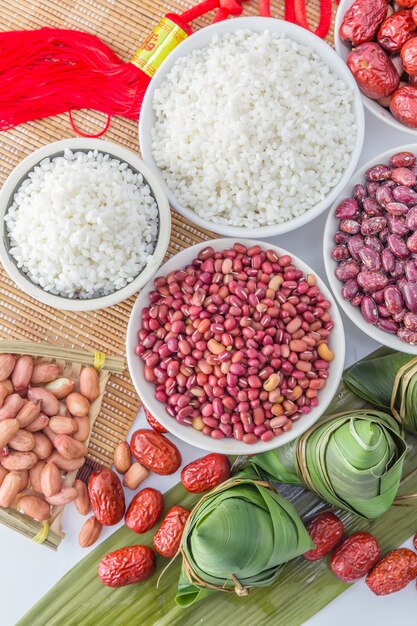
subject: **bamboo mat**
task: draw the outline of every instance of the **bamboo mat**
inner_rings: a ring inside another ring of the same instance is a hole
[[[1,0],[0,30],[33,29],[46,26],[83,30],[95,34],[111,46],[127,62],[166,11],[181,12],[195,3],[173,0],[58,0]],[[95,350],[118,356],[125,355],[125,333],[135,296],[116,306],[96,312],[76,313],[55,310],[28,297],[14,284],[0,266],[0,339],[13,339],[49,343],[64,347]],[[127,435],[139,407],[139,401],[127,370],[121,375],[113,375],[109,381],[101,412],[96,421],[90,443],[90,459],[105,465],[111,465],[114,446]],[[45,144],[74,135],[66,114],[26,124],[4,133],[0,133],[0,185],[23,157]],[[193,244],[215,237],[212,233],[200,230],[178,214],[173,213],[172,234],[168,257]],[[137,123],[120,118],[114,118],[105,138],[138,152]],[[105,122],[104,116],[91,112],[74,113],[75,124],[85,132],[96,133]],[[319,0],[307,0],[307,17],[312,28],[317,25],[319,13]],[[244,4],[244,15],[257,15],[259,8],[256,0]],[[273,17],[283,17],[283,1],[272,1],[272,13]],[[211,15],[193,23],[194,30],[207,24],[213,19]],[[328,36],[328,41],[333,42],[332,30]]]

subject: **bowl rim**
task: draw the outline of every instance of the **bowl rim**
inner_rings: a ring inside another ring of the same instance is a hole
[[[390,334],[365,321],[360,312],[360,308],[352,306],[349,301],[342,298],[342,282],[337,279],[334,273],[337,263],[330,256],[331,248],[335,245],[333,239],[334,232],[339,229],[334,227],[339,221],[335,216],[335,209],[342,199],[351,195],[348,189],[352,190],[355,184],[364,183],[364,175],[367,169],[379,163],[386,163],[391,156],[399,152],[408,151],[417,154],[417,143],[392,148],[372,158],[359,168],[342,192],[329,211],[325,224],[323,240],[323,252],[326,275],[334,296],[338,304],[351,321],[362,331],[377,342],[394,350],[417,355],[417,345],[408,344],[400,339],[395,335]]]
[[[306,274],[313,273],[316,277],[319,288],[331,303],[332,319],[335,325],[331,337],[330,344],[335,354],[326,385],[321,393],[319,406],[295,423],[292,430],[268,442],[259,442],[251,445],[228,438],[216,440],[202,434],[191,427],[182,425],[164,411],[165,404],[155,399],[153,383],[145,381],[143,373],[143,361],[134,353],[137,342],[137,334],[140,324],[140,314],[143,308],[148,305],[148,295],[154,289],[153,280],[144,287],[133,305],[126,334],[126,353],[129,372],[134,386],[143,403],[168,431],[183,441],[200,449],[227,454],[255,454],[279,447],[293,440],[303,433],[319,419],[335,396],[343,372],[345,353],[345,337],[342,319],[330,289],[316,272],[297,256],[278,246],[255,240],[236,237],[232,238],[218,238],[196,244],[178,253],[161,266],[161,276],[188,264],[205,247],[212,246],[217,250],[225,249],[238,242],[248,246],[259,245],[264,249],[273,249],[281,255],[289,254],[297,267]]]
[[[381,105],[376,101],[369,98],[360,92],[363,104],[369,112],[379,119],[393,128],[404,133],[408,133],[411,135],[417,135],[417,128],[413,129],[406,126],[400,122],[392,115],[390,111]],[[345,50],[350,52],[351,49],[348,44],[342,41],[339,35],[339,31],[342,20],[346,12],[355,1],[356,0],[340,0],[340,3],[337,9],[335,17],[334,34],[335,49],[340,58],[346,63],[347,54],[344,54]]]
[[[3,223],[0,241],[0,260],[11,279],[27,294],[42,303],[61,310],[76,311],[92,311],[115,305],[135,294],[150,279],[162,262],[169,245],[171,226],[171,217],[169,204],[158,177],[138,155],[130,149],[115,143],[101,139],[82,138],[78,137],[65,139],[50,143],[34,151],[23,159],[10,173],[0,191],[0,219]],[[48,157],[53,157],[66,149],[77,151],[95,150],[105,153],[126,163],[141,173],[151,190],[157,204],[160,225],[158,237],[152,258],[136,278],[121,289],[105,296],[88,299],[73,299],[48,293],[34,283],[19,270],[7,251],[6,240],[6,225],[3,219],[7,211],[9,204],[17,186],[38,163]]]
[[[364,111],[360,92],[354,79],[344,62],[327,43],[305,29],[280,19],[254,16],[223,21],[213,24],[193,34],[176,47],[160,66],[149,84],[143,101],[139,125],[139,142],[143,158],[159,176],[165,193],[176,211],[200,227],[226,237],[261,238],[281,235],[303,226],[322,214],[332,203],[355,170],[361,154],[364,139],[365,127]],[[258,32],[268,30],[285,34],[290,38],[295,34],[295,40],[301,38],[303,45],[311,47],[327,65],[326,58],[334,55],[334,62],[338,67],[337,76],[342,79],[354,92],[353,109],[357,127],[357,136],[355,146],[352,152],[349,164],[339,182],[322,201],[302,214],[282,223],[251,228],[230,226],[207,221],[188,208],[181,205],[166,184],[163,174],[154,161],[151,148],[150,134],[153,123],[152,99],[154,91],[178,58],[187,54],[195,48],[205,47],[208,43],[203,43],[217,33],[222,34],[244,29],[251,29]]]

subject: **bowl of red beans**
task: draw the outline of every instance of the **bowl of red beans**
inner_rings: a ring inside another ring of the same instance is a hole
[[[417,143],[388,151],[374,158],[359,169],[329,212],[324,235],[324,260],[329,283],[340,305],[353,322],[368,335],[380,343],[393,349],[411,354],[417,354]]]
[[[127,354],[129,370],[136,389],[146,408],[166,429],[186,442],[203,449],[230,454],[258,453],[287,443],[307,430],[324,412],[334,397],[343,371],[345,348],[344,333],[341,318],[329,289],[308,265],[290,253],[273,245],[250,240],[221,238],[192,246],[180,252],[163,265],[157,275],[140,293],[132,310],[127,333]]]

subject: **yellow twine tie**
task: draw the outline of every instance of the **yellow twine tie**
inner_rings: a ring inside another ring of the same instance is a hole
[[[39,531],[32,539],[36,543],[40,544],[44,543],[48,536],[49,532],[49,524],[46,520],[43,524],[42,527]]]
[[[94,369],[95,369],[99,372],[101,371],[104,366],[106,359],[106,354],[102,352],[96,351],[94,353]]]

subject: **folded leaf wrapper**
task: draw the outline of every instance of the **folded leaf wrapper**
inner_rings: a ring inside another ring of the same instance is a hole
[[[357,363],[344,373],[344,382],[359,396],[371,404],[390,411],[406,430],[417,434],[417,357],[399,352]]]
[[[393,417],[385,413],[372,410],[355,410],[324,418],[299,438],[280,448],[257,455],[250,459],[251,464],[270,479],[275,481],[306,486],[328,503],[354,513],[368,519],[375,519],[387,511],[395,499],[400,483],[406,450],[406,444],[401,434],[401,427]]]
[[[247,595],[250,588],[268,586],[277,579],[285,563],[313,547],[311,540],[294,507],[274,491],[268,483],[239,476],[227,481],[202,498],[194,508],[185,527],[180,549],[183,559],[176,600],[179,605],[186,607],[216,591],[235,592],[239,595]]]

